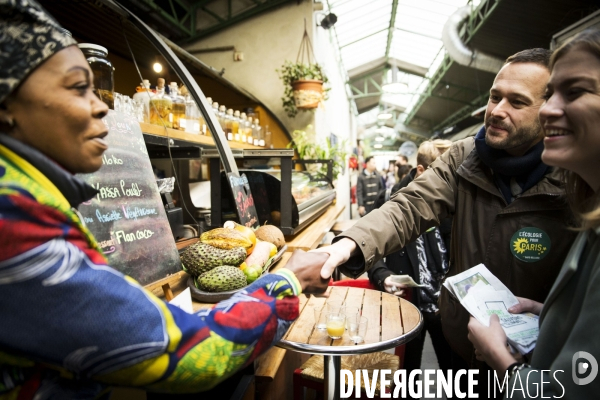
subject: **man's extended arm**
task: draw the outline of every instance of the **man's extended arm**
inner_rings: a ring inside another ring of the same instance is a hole
[[[331,255],[321,271],[322,277],[330,276],[334,269],[339,265],[345,275],[356,277],[362,273],[387,254],[400,249],[431,227],[439,225],[441,219],[454,213],[458,182],[456,170],[465,158],[472,146],[465,146],[462,140],[441,156],[419,177],[406,187],[395,193],[389,201],[360,220],[350,229],[335,237],[333,245],[315,250],[325,252]]]

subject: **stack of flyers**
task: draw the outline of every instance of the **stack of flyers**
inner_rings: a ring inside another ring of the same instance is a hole
[[[482,263],[468,270],[445,280],[444,285],[456,299],[460,301],[467,311],[480,322],[489,327],[490,316],[494,314],[498,315],[501,324],[507,336],[510,346],[522,354],[526,354],[532,351],[535,347],[539,331],[539,324],[538,317],[530,313],[512,314],[508,312],[508,308],[518,304],[518,300],[503,283],[492,274]]]

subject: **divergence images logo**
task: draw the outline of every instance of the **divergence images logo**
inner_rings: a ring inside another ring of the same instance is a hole
[[[594,356],[587,352],[583,351],[578,351],[580,352],[575,353],[572,359],[572,371],[574,383],[578,385],[586,385],[592,382],[596,377],[598,373],[598,364]],[[589,370],[589,374],[585,377],[581,377],[588,373]]]

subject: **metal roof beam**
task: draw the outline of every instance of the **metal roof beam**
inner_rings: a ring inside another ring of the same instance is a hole
[[[397,12],[398,0],[393,0],[392,7],[390,22],[388,33],[385,56],[386,60],[389,56],[390,49],[393,37],[395,22]]]
[[[489,97],[489,93],[485,93],[472,100],[469,104],[457,111],[440,123],[433,127],[434,131],[447,127],[452,126],[459,122],[463,119],[471,114],[475,110],[481,107],[485,103],[486,103]]]
[[[196,27],[192,24],[195,22],[195,17],[193,9],[188,4],[181,0],[168,0],[168,10],[155,3],[155,0],[138,0],[136,1],[142,3],[151,8],[153,13],[155,13],[185,33],[186,35],[191,37],[194,33]],[[180,9],[178,13],[176,7]]]
[[[393,57],[380,57],[380,58],[354,68],[348,72],[351,81],[355,81],[371,74],[382,71],[390,67],[391,64],[396,65],[400,71],[419,76],[424,78],[428,69]]]
[[[465,43],[468,43],[476,33],[484,24],[499,4],[501,0],[483,0],[477,8],[471,14],[462,28],[461,35]],[[420,95],[418,100],[406,117],[405,122],[408,125],[416,115],[426,100],[436,87],[442,80],[446,73],[454,62],[446,53],[442,62],[429,81],[428,85],[424,92]]]
[[[204,0],[197,1],[190,6],[190,19],[193,24],[193,29],[186,40],[182,40],[179,44],[185,44],[190,42],[210,35],[235,24],[247,19],[284,4],[291,2],[295,0],[252,0],[254,6],[236,15],[233,15],[232,0],[227,0],[226,14],[220,15],[209,9],[208,5],[215,2],[217,0]],[[197,30],[195,24],[197,12],[205,13],[219,22],[214,25],[202,30]],[[183,2],[183,0],[168,0],[171,1]],[[146,2],[154,0],[141,0]]]

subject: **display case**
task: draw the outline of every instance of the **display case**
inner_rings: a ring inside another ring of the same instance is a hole
[[[335,200],[336,194],[330,178],[318,172],[298,171],[292,169],[295,163],[291,158],[294,150],[282,150],[257,151],[245,150],[234,152],[234,157],[248,159],[279,159],[278,168],[265,168],[274,162],[262,164],[263,169],[239,169],[240,175],[245,175],[249,184],[258,218],[261,225],[267,223],[278,226],[285,235],[294,235],[303,229],[324,212]],[[228,184],[226,175],[223,171],[218,176],[213,171],[220,171],[218,158],[212,157],[210,152],[203,153],[203,157],[211,158],[211,227],[221,226],[225,220],[238,220],[234,199]],[[331,164],[326,160],[321,160],[320,163]]]

